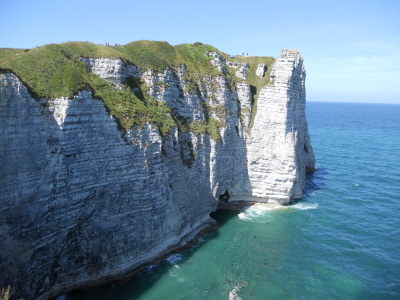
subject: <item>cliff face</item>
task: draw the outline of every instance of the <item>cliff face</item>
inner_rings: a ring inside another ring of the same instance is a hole
[[[288,204],[291,199],[298,199],[302,197],[303,190],[305,183],[305,176],[306,170],[310,171],[314,170],[315,161],[308,133],[308,127],[305,115],[305,70],[303,64],[303,60],[296,51],[284,50],[274,65],[270,75],[273,83],[262,89],[257,103],[258,107],[253,129],[247,143],[248,159],[248,174],[251,188],[238,188],[232,196],[236,199],[243,199],[258,202],[276,201],[282,204]]]
[[[43,299],[71,289],[98,284],[129,275],[140,268],[193,242],[199,234],[217,226],[209,214],[219,207],[231,207],[243,201],[248,203],[263,202],[286,204],[301,197],[305,182],[305,171],[314,169],[314,158],[308,134],[305,113],[305,73],[302,59],[297,52],[284,49],[271,70],[272,83],[261,89],[257,103],[257,112],[251,132],[247,128],[250,123],[253,98],[250,86],[247,81],[248,64],[228,62],[216,52],[206,53],[212,57],[211,63],[220,71],[221,76],[210,77],[205,74],[197,83],[198,89],[191,88],[184,64],[175,69],[167,68],[162,72],[143,70],[117,59],[99,58],[80,58],[91,72],[114,84],[116,89],[126,89],[124,82],[129,78],[141,79],[149,87],[147,93],[159,101],[165,102],[177,118],[201,123],[212,117],[220,124],[216,138],[207,133],[196,134],[173,127],[168,135],[161,135],[157,127],[150,122],[123,131],[102,100],[94,99],[91,92],[83,90],[73,98],[33,99],[24,84],[12,73],[0,73],[0,204],[0,231],[2,246],[0,257],[0,286],[11,285],[19,297]],[[233,89],[227,75],[227,67],[235,68],[237,77],[242,79]]]

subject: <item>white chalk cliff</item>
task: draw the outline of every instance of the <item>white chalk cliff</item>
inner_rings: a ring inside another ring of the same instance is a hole
[[[216,222],[208,215],[219,207],[232,207],[240,204],[262,202],[285,204],[302,197],[306,172],[314,169],[314,155],[310,142],[305,114],[305,71],[302,58],[297,51],[284,49],[271,69],[271,83],[261,90],[257,103],[257,112],[251,132],[246,130],[250,122],[253,97],[246,82],[237,83],[236,89],[230,89],[226,76],[210,78],[204,77],[207,84],[197,93],[186,87],[185,66],[158,73],[152,70],[140,70],[117,59],[99,58],[81,58],[92,72],[115,84],[116,88],[126,88],[121,84],[129,76],[140,78],[150,87],[148,93],[159,101],[165,101],[180,117],[203,121],[205,116],[199,100],[207,101],[211,107],[220,107],[229,112],[222,117],[216,109],[212,116],[227,125],[218,131],[221,138],[214,140],[207,134],[196,134],[172,128],[171,133],[162,137],[156,127],[149,123],[123,132],[102,101],[93,98],[90,91],[82,91],[75,98],[33,99],[24,85],[13,73],[0,73],[0,232],[1,240],[0,267],[2,271],[0,287],[10,284],[24,299],[45,299],[63,292],[106,282],[133,274],[137,270],[188,245],[204,232],[216,227]],[[247,79],[247,72],[256,72],[243,63],[227,66],[227,62],[215,52],[206,55],[214,55],[213,65],[225,75],[226,67],[236,67],[238,78]]]

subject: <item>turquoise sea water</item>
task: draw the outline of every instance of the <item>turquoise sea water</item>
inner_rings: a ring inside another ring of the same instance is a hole
[[[83,295],[83,299],[123,300],[134,299],[148,300],[157,299],[366,299],[400,299],[400,105],[307,102],[307,115],[311,140],[317,160],[317,171],[309,176],[305,195],[302,200],[289,207],[276,209],[250,208],[241,212],[218,212],[214,216],[222,228],[204,236],[199,244],[156,265],[146,269],[138,277],[123,285],[113,284]]]

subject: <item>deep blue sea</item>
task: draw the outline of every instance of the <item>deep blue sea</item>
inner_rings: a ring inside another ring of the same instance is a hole
[[[123,285],[112,284],[84,295],[85,299],[121,300],[136,299],[146,300],[171,299],[244,299],[400,299],[400,105],[307,102],[307,115],[311,140],[317,160],[317,171],[309,176],[303,199],[289,207],[272,209],[263,207],[253,207],[240,212],[221,211],[214,215],[221,228],[204,236],[199,244],[143,271],[138,277]]]

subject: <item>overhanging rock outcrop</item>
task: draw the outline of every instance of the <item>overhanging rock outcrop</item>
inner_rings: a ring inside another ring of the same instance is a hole
[[[0,255],[0,286],[11,285],[17,296],[27,299],[44,299],[74,289],[96,285],[131,275],[141,268],[188,245],[204,232],[217,226],[209,214],[219,206],[228,208],[245,203],[263,202],[285,204],[302,196],[306,170],[314,170],[314,157],[308,133],[305,112],[305,72],[302,59],[296,50],[284,49],[271,69],[271,82],[260,91],[255,114],[251,89],[241,73],[254,72],[246,64],[238,63],[241,80],[233,87],[227,75],[227,62],[215,52],[212,63],[222,73],[215,77],[204,76],[193,90],[193,83],[188,82],[184,64],[175,69],[167,68],[162,72],[143,70],[115,59],[103,58],[80,58],[92,73],[114,84],[116,89],[128,88],[123,84],[127,77],[143,80],[149,88],[146,92],[155,99],[166,103],[178,119],[202,122],[211,117],[224,126],[218,126],[217,138],[213,138],[207,133],[195,133],[172,127],[169,133],[163,136],[152,122],[123,131],[102,100],[94,99],[91,91],[84,90],[72,98],[34,99],[22,81],[12,72],[0,73],[0,232],[2,247]],[[254,124],[250,131],[251,109],[255,115]]]

